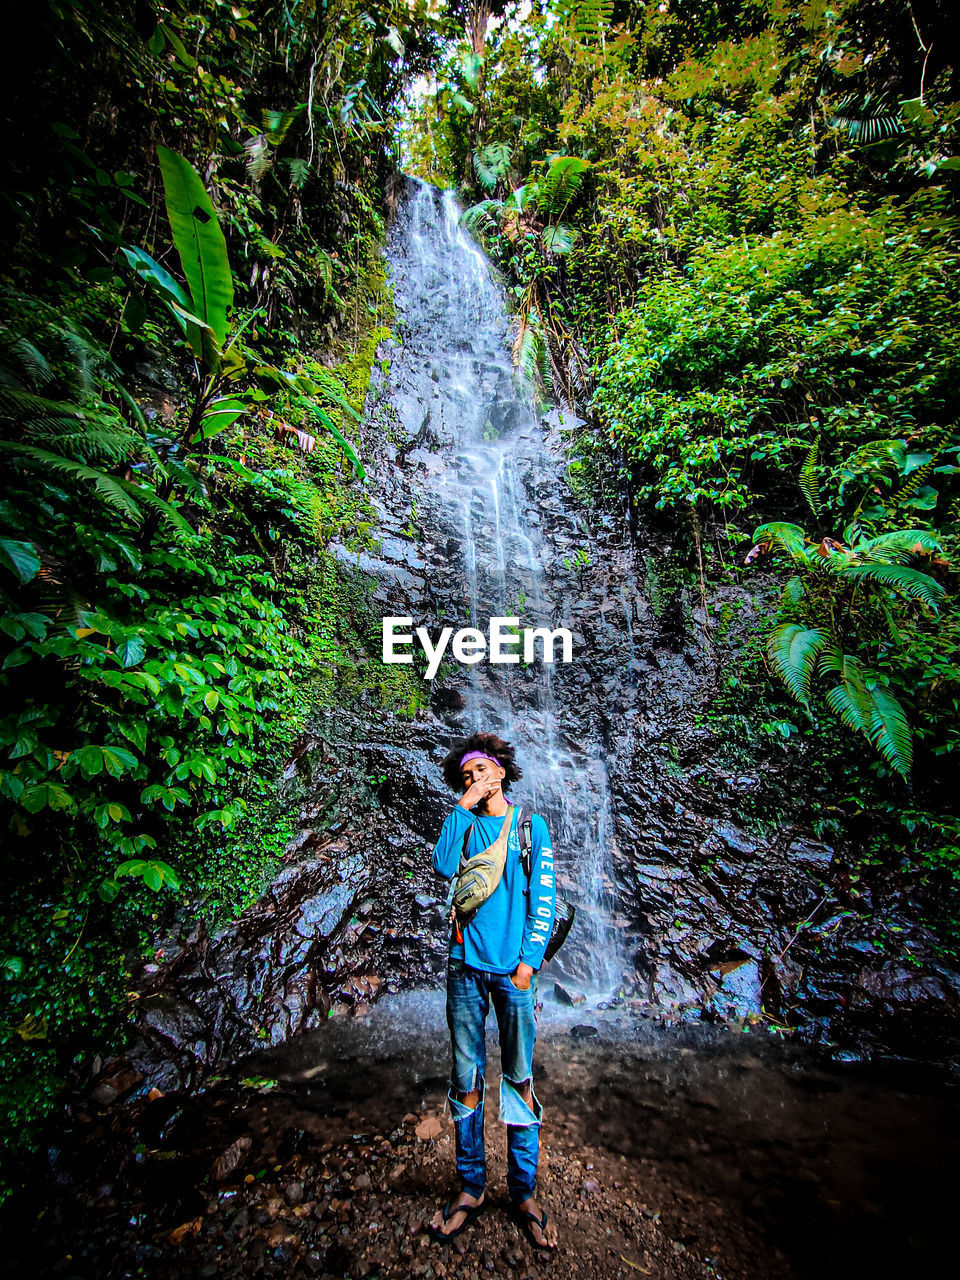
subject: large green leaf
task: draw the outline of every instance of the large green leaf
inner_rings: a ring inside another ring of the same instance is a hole
[[[851,565],[844,570],[844,577],[875,582],[897,592],[918,600],[932,609],[937,609],[945,594],[944,588],[930,576],[919,571],[898,564],[876,563],[877,564]]]
[[[164,186],[165,202],[174,241],[188,285],[194,314],[209,326],[221,347],[228,332],[228,311],[233,301],[233,280],[224,236],[211,200],[198,174],[187,160],[163,146],[157,146]]]
[[[541,213],[548,217],[561,218],[564,212],[579,190],[584,175],[591,167],[589,162],[577,156],[560,156],[553,159],[545,176],[538,186],[538,202]]]
[[[0,563],[14,574],[23,585],[28,582],[39,572],[41,562],[33,544],[25,541],[0,539]]]
[[[819,667],[823,673],[834,671],[840,675],[841,682],[825,693],[827,703],[848,727],[863,734],[898,773],[907,776],[912,763],[912,735],[901,704],[880,681],[878,676],[864,667],[854,658],[831,648],[824,650]]]
[[[835,648],[828,632],[821,628],[806,628],[796,623],[785,623],[774,629],[767,640],[767,653],[774,671],[786,686],[791,695],[799,702],[808,705],[811,697],[811,683],[818,659],[828,647]]]
[[[303,407],[313,414],[324,427],[337,441],[351,462],[359,479],[365,481],[366,473],[352,445],[342,434],[327,414],[318,405],[302,398],[301,403]]]

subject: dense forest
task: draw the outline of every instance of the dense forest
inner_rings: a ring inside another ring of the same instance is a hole
[[[290,826],[275,781],[310,714],[367,696],[396,716],[415,718],[430,700],[417,669],[379,663],[380,631],[365,575],[326,552],[334,536],[359,553],[376,538],[377,515],[364,493],[364,403],[380,342],[394,330],[391,297],[380,250],[405,172],[458,192],[465,224],[497,265],[514,309],[514,362],[577,418],[566,465],[570,490],[585,507],[681,541],[702,596],[721,578],[755,584],[767,616],[730,668],[717,722],[795,749],[835,797],[828,822],[861,840],[864,875],[904,876],[948,959],[960,955],[958,769],[960,754],[960,498],[958,209],[960,98],[944,0],[764,0],[486,4],[142,0],[130,6],[42,0],[5,85],[0,403],[6,489],[0,508],[4,889],[0,918],[2,1110],[10,1151],[36,1146],[67,1082],[121,1038],[137,998],[129,974],[158,956],[172,918],[228,922],[255,899],[283,854]]]

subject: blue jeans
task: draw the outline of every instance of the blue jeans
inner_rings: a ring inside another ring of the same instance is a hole
[[[491,997],[498,1025],[501,1056],[500,1119],[507,1126],[508,1190],[512,1202],[519,1203],[534,1195],[542,1109],[532,1089],[532,1057],[536,1034],[535,1007],[536,974],[532,976],[530,990],[520,991],[507,975],[474,969],[453,958],[448,964],[446,1013],[452,1041],[453,1067],[449,1097],[455,1127],[457,1170],[464,1192],[479,1198],[486,1185],[486,1165],[483,1132],[486,1060],[485,1025]],[[455,1096],[473,1091],[481,1094],[475,1108],[470,1109]],[[529,1081],[533,1110],[525,1101],[518,1090]]]

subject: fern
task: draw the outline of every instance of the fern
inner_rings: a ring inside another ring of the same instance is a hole
[[[942,550],[941,543],[931,531],[915,529],[903,529],[883,534],[868,540],[859,542],[855,549],[859,557],[878,563],[901,563],[917,554],[932,554]]]
[[[504,207],[521,213],[529,210],[531,205],[536,206],[538,195],[538,187],[536,183],[526,183],[515,189],[505,200]]]
[[[243,141],[243,146],[246,156],[246,166],[248,175],[253,182],[258,182],[265,176],[271,165],[272,158],[270,152],[269,139],[265,133],[259,133]]]
[[[133,484],[123,481],[123,487],[133,494],[136,502],[142,502],[158,511],[167,524],[177,531],[192,537],[195,531],[173,505],[162,497],[151,487],[145,484]]]
[[[805,534],[799,526],[784,522],[773,522],[761,526],[754,532],[753,543],[765,543],[783,550],[795,561],[807,567],[811,566]]]
[[[843,569],[843,578],[850,578],[878,583],[892,590],[916,599],[936,612],[945,595],[944,588],[927,574],[898,564],[877,563],[873,564],[849,565]]]
[[[19,367],[19,372],[14,372],[12,368],[6,368],[0,362],[0,381],[6,385],[19,387],[25,378],[36,387],[46,386],[54,380],[53,371],[47,359],[32,342],[22,336],[18,336],[7,342],[8,352],[12,358],[10,362],[11,366]]]
[[[831,127],[845,131],[851,142],[860,145],[871,145],[902,133],[903,126],[898,114],[881,102],[874,111],[870,112],[870,94],[861,101],[849,97],[839,104],[835,113],[830,115],[829,120]],[[853,109],[858,107],[859,111],[853,114]]]
[[[889,470],[900,472],[906,459],[906,448],[903,439],[872,440],[861,447],[844,462],[841,468],[840,496],[842,497],[846,485],[865,475],[882,474]]]
[[[512,162],[512,149],[508,144],[501,142],[493,142],[480,149],[474,149],[472,156],[473,167],[480,185],[488,192],[494,192],[498,186],[506,181]]]
[[[487,199],[476,204],[465,210],[458,221],[475,235],[482,236],[495,234],[499,227],[499,219],[504,207],[503,202],[493,199]]]
[[[932,459],[912,472],[908,479],[900,486],[892,496],[890,500],[892,506],[897,506],[916,496],[925,485],[930,477],[934,474],[937,456],[935,453]]]
[[[290,184],[293,189],[297,191],[302,190],[306,183],[310,172],[310,168],[308,160],[302,157],[291,157],[284,161],[289,172]]]
[[[811,686],[818,660],[827,648],[837,650],[830,634],[822,628],[806,628],[796,623],[787,623],[776,627],[767,640],[767,652],[772,668],[796,701],[808,706],[811,698]]]
[[[908,774],[912,763],[912,735],[901,704],[880,682],[878,677],[852,657],[833,648],[824,652],[820,667],[822,674],[837,672],[841,678],[841,683],[826,691],[825,698],[832,711],[853,731],[863,733],[889,764],[904,777]]]
[[[552,7],[559,21],[566,26],[570,36],[585,44],[598,40],[611,26],[614,13],[614,0],[561,0],[554,0]]]
[[[799,477],[799,485],[805,499],[815,519],[819,519],[822,507],[822,499],[820,491],[817,468],[820,439],[818,434],[814,439],[809,449]]]
[[[553,159],[542,181],[538,184],[537,201],[541,213],[547,218],[560,218],[579,191],[584,175],[591,167],[589,162],[577,156],[558,156]]]
[[[525,378],[533,382],[546,374],[546,344],[542,330],[537,320],[526,317],[521,321],[513,346],[513,360]]]
[[[805,599],[805,591],[803,581],[799,576],[793,575],[785,585],[781,597],[781,609],[798,609]]]
[[[571,252],[577,233],[575,229],[562,222],[546,227],[542,233],[541,239],[546,252],[557,256],[566,256]]]

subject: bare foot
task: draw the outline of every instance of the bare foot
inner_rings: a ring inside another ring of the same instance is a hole
[[[556,1247],[558,1240],[557,1225],[548,1217],[545,1232],[538,1223],[526,1217],[523,1221],[533,1240],[539,1246],[546,1249],[552,1249]],[[520,1213],[528,1213],[536,1215],[536,1219],[543,1220],[544,1213],[534,1197],[530,1197],[517,1206]]]
[[[439,1208],[430,1221],[429,1226],[444,1235],[448,1235],[457,1230],[463,1223],[466,1217],[466,1209],[476,1207],[482,1204],[485,1197],[485,1192],[478,1199],[462,1191],[455,1203],[456,1207],[450,1212],[449,1218],[444,1222],[443,1210]]]

